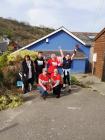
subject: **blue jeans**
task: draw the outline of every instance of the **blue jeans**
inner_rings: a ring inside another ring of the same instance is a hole
[[[43,95],[48,95],[48,92],[44,90],[41,86],[38,86],[38,88],[40,92],[40,93],[43,97]]]

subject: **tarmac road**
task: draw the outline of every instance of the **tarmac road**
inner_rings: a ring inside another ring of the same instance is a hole
[[[97,92],[90,89],[89,89],[74,87],[72,94],[63,93],[61,99],[57,99],[53,97],[49,97],[48,99],[44,101],[40,97],[35,95],[35,93],[28,95],[27,94],[25,98],[24,96],[26,102],[20,107],[16,109],[12,110],[1,111],[0,114],[0,140],[105,140],[105,96],[102,95]]]

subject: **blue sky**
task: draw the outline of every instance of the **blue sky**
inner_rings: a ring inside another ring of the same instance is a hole
[[[31,25],[38,26],[45,26],[55,28],[55,29],[61,27],[59,26],[63,26],[67,28],[71,31],[79,31],[94,32],[98,32],[104,28],[105,26],[105,0],[90,0],[92,1],[86,0],[0,0],[0,16],[2,17],[16,19],[20,21],[24,21],[30,23]]]

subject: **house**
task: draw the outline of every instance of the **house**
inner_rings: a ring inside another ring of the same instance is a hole
[[[94,68],[95,68],[94,73],[97,77],[98,77],[103,81],[105,81],[105,28],[95,37],[94,44],[94,54],[95,52],[97,56],[97,60],[96,60]]]
[[[8,46],[10,42],[10,39],[5,35],[3,38],[3,42],[6,42]]]
[[[91,37],[90,38],[87,34],[79,33],[81,34],[75,32],[73,33],[66,29],[67,28],[62,27],[58,29],[49,34],[26,46],[14,52],[15,53],[25,49],[37,51],[42,51],[47,54],[50,54],[50,52],[59,52],[59,47],[61,47],[64,52],[70,53],[74,50],[76,45],[78,44],[80,46],[77,52],[77,54],[73,60],[72,67],[72,72],[77,73],[84,73],[89,71],[90,56],[91,44],[93,39],[91,34]],[[83,38],[85,39],[80,39]]]
[[[0,42],[0,54],[1,54],[6,51],[7,51],[8,47],[7,43],[5,42]]]

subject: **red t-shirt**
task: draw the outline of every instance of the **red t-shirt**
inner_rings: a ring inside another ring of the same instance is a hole
[[[56,70],[57,68],[59,63],[57,59],[54,60],[50,59],[48,61],[49,68],[48,66],[48,73],[53,73],[55,68]]]
[[[62,83],[62,78],[60,74],[58,74],[55,76],[53,72],[51,75],[52,84],[54,84],[52,85],[56,84],[56,83],[59,79],[61,85]]]
[[[39,78],[44,86],[47,88],[48,88],[49,82],[49,77],[50,76],[41,74],[40,73]],[[39,86],[41,86],[40,83]]]

